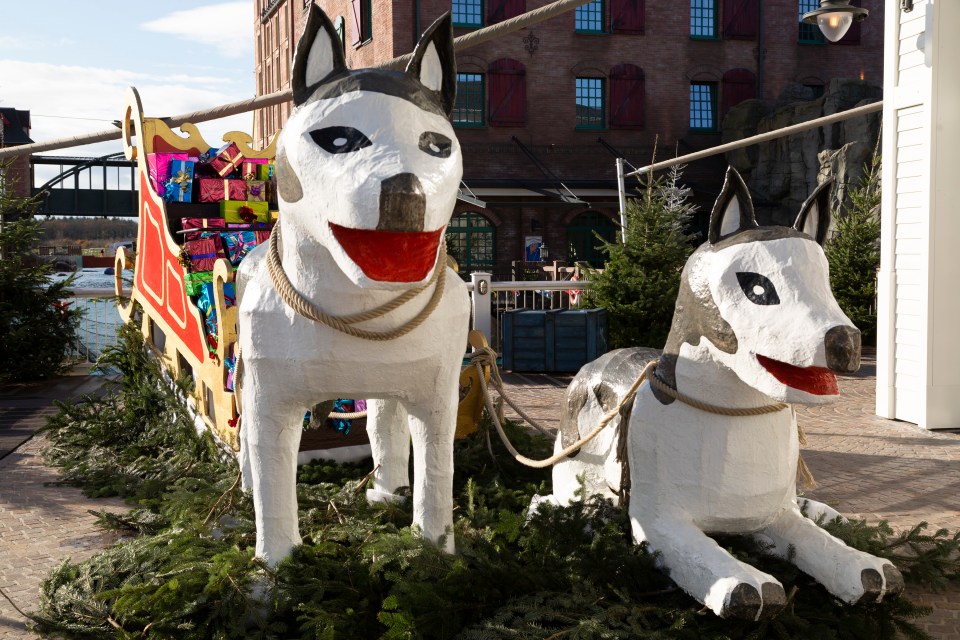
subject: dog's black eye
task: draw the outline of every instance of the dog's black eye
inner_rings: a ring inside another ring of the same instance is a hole
[[[311,131],[309,133],[314,142],[330,154],[337,154],[354,152],[372,145],[371,141],[360,131],[351,127],[341,126],[334,126]]]
[[[419,142],[419,148],[426,153],[441,158],[445,158],[450,157],[452,145],[451,139],[439,133],[427,131],[421,134]]]
[[[755,304],[760,305],[773,305],[780,304],[780,300],[773,284],[768,278],[760,274],[751,272],[737,272],[736,274],[739,285],[748,299]]]

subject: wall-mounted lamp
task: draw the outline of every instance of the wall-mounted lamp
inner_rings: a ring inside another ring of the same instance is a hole
[[[913,9],[913,0],[900,0],[900,7],[902,12],[911,12]]]
[[[809,24],[817,24],[826,38],[832,42],[837,42],[845,35],[854,21],[860,21],[866,18],[869,13],[867,9],[850,6],[850,0],[820,0],[820,8],[802,15],[802,22]]]
[[[547,247],[545,243],[542,243],[540,249],[540,260],[546,262],[549,256],[549,252]]]

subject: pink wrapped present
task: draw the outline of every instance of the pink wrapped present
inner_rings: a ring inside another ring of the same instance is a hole
[[[181,228],[185,233],[185,240],[191,240],[198,239],[202,231],[210,229],[227,229],[226,222],[223,218],[181,218]]]
[[[184,243],[180,256],[180,262],[189,272],[212,271],[217,258],[226,258],[219,234],[193,240],[189,240]]]
[[[247,181],[259,179],[258,177],[259,171],[258,166],[268,164],[269,160],[265,158],[245,158],[241,165],[241,178]]]
[[[226,200],[246,200],[247,188],[247,184],[242,180],[210,178],[201,178],[198,180],[199,188],[199,202],[220,202]]]
[[[231,142],[219,148],[208,164],[222,177],[226,177],[239,168],[244,159],[236,144]]]
[[[173,160],[188,161],[189,157],[187,153],[150,153],[146,156],[148,168],[149,178],[155,192],[159,195],[164,194],[165,185],[170,176],[170,166]]]

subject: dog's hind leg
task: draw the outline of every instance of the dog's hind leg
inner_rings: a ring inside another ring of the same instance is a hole
[[[900,594],[904,587],[904,581],[899,571],[888,561],[849,547],[807,518],[803,516],[797,508],[788,508],[769,526],[760,532],[761,539],[766,538],[774,543],[772,552],[791,561],[823,585],[830,593],[847,602],[879,602],[884,596]]]
[[[773,615],[785,607],[786,599],[783,587],[774,577],[736,559],[687,519],[664,518],[652,523],[641,523],[632,515],[631,520],[635,541],[648,542],[653,550],[659,553],[672,579],[685,591],[704,604],[720,617],[754,620]]]
[[[413,523],[420,528],[424,537],[438,544],[443,540],[443,549],[450,554],[455,550],[452,525],[453,459],[453,447],[456,419],[458,392],[456,371],[441,370],[438,376],[435,394],[431,402],[404,403],[409,413],[410,432],[413,440],[414,464],[414,479],[413,496],[414,504]]]
[[[373,488],[367,490],[367,499],[371,502],[379,502],[393,500],[398,489],[409,486],[409,468],[410,435],[405,415],[400,409],[400,402],[394,398],[384,400],[367,400],[367,432],[370,440],[374,466]]]
[[[297,457],[305,408],[264,392],[257,394],[249,392],[243,396],[244,405],[242,430],[246,431],[243,443],[255,508],[257,532],[256,555],[264,559],[269,566],[274,566],[287,556],[293,548],[301,542],[298,527],[296,487],[296,473]]]

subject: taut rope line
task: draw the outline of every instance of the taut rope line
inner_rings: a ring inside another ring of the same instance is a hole
[[[276,225],[270,237],[267,260],[267,268],[274,286],[284,303],[302,316],[352,336],[373,341],[386,341],[402,337],[416,328],[431,315],[441,300],[444,290],[446,263],[445,239],[441,241],[441,245],[431,279],[425,285],[406,291],[397,297],[378,307],[364,312],[337,317],[326,313],[313,303],[305,298],[293,287],[281,264],[279,252],[280,226]],[[407,303],[435,282],[434,291],[427,305],[413,318],[403,325],[387,331],[374,331],[358,328],[351,325],[381,317]]]
[[[702,411],[727,416],[757,416],[780,411],[790,407],[785,403],[775,403],[758,407],[730,408],[699,401],[678,391],[664,382],[654,374],[658,361],[654,360],[646,365],[619,403],[602,417],[599,423],[589,434],[545,460],[534,460],[520,454],[509,441],[503,428],[484,379],[481,363],[490,365],[495,374],[491,377],[502,398],[529,423],[542,432],[546,432],[543,428],[530,419],[503,393],[502,384],[496,362],[496,353],[488,347],[474,354],[471,359],[478,372],[487,410],[504,444],[517,461],[533,468],[544,468],[552,465],[580,449],[596,437],[616,416],[627,402],[631,402],[644,380],[648,380],[652,386],[672,398]],[[798,475],[808,487],[814,486],[815,482],[812,475],[802,457],[798,456]],[[806,444],[805,436],[798,423],[798,438],[801,444]],[[627,462],[618,455],[618,459],[626,466]],[[622,448],[623,442],[617,449]]]

